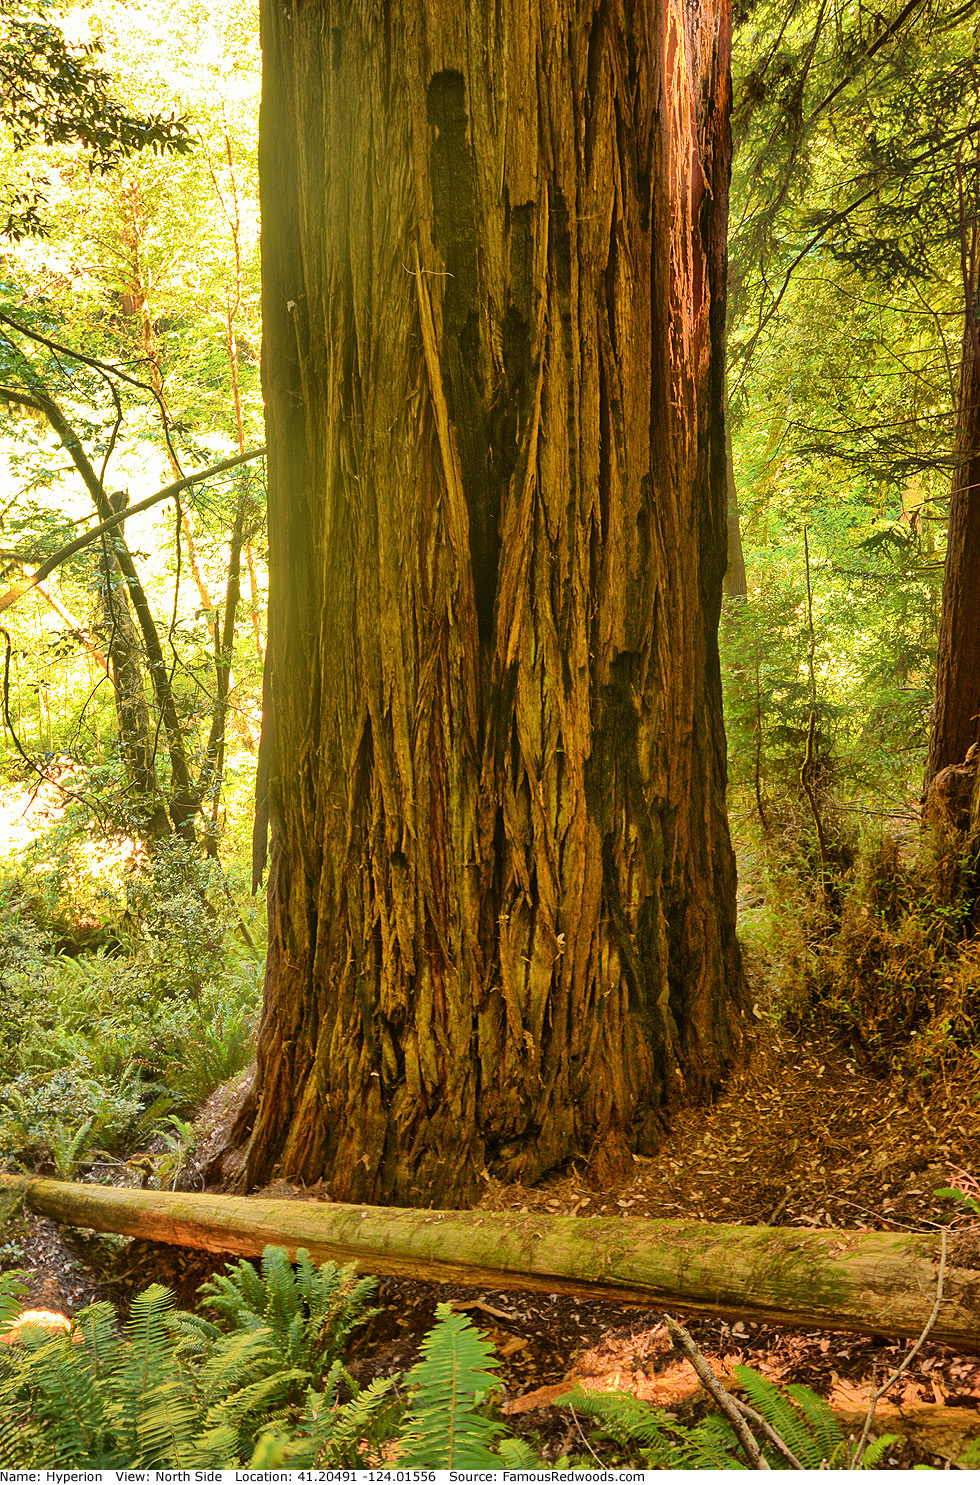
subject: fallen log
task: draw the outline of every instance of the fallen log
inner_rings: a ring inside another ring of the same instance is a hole
[[[757,1227],[669,1220],[578,1218],[532,1213],[381,1208],[316,1201],[174,1193],[0,1176],[0,1192],[19,1190],[33,1207],[62,1223],[212,1251],[256,1256],[269,1244],[308,1249],[315,1261],[355,1262],[360,1272],[495,1289],[538,1290],[785,1325],[900,1337],[919,1336],[935,1305],[940,1254],[939,1234]],[[980,1230],[972,1229],[949,1238],[942,1301],[930,1339],[980,1352]]]

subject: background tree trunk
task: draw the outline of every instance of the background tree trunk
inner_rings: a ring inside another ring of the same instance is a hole
[[[399,0],[380,8],[264,0],[261,171],[270,519],[270,942],[256,1081],[233,1134],[246,1187],[272,1174],[329,1182],[335,1198],[415,1205],[466,1203],[486,1174],[530,1180],[576,1155],[603,1181],[657,1144],[665,1109],[715,1091],[739,1048],[742,983],[734,925],[734,868],[724,809],[725,755],[716,636],[725,561],[724,316],[730,25],[727,0],[630,4],[623,0]]]
[[[980,334],[977,323],[977,275],[975,264],[966,277],[966,310],[960,383],[957,432],[938,643],[935,700],[925,775],[926,796],[940,770],[963,764],[969,749],[980,740]]]
[[[119,734],[120,751],[134,795],[134,808],[139,836],[151,842],[169,837],[171,825],[157,775],[155,755],[155,732],[144,690],[143,677],[143,660],[138,631],[131,610],[125,581],[113,549],[114,541],[122,536],[122,524],[117,531],[102,537],[102,555],[99,563],[101,598]],[[113,512],[121,512],[129,501],[126,492],[118,491],[109,497]]]

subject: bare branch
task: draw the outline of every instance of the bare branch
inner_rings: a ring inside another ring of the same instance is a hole
[[[769,1470],[770,1466],[766,1460],[756,1439],[748,1427],[736,1401],[724,1387],[707,1362],[688,1331],[669,1315],[665,1313],[664,1320],[672,1340],[691,1364],[702,1383],[729,1420],[754,1470]]]
[[[945,1227],[941,1229],[941,1249],[935,1301],[931,1313],[918,1337],[890,1377],[872,1394],[862,1433],[853,1456],[852,1468],[859,1468],[871,1431],[877,1405],[894,1383],[899,1380],[921,1348],[936,1322],[943,1302],[948,1246],[948,1233]]]
[[[133,515],[148,509],[164,500],[176,497],[183,489],[237,466],[263,456],[266,450],[262,447],[221,461],[164,488],[142,501],[130,506],[82,534],[61,548],[43,563],[24,583],[10,587],[0,598],[0,611],[7,609],[46,578],[52,571],[77,552],[98,539]],[[9,389],[0,388],[0,397],[44,410],[37,403],[18,394],[11,395]]]

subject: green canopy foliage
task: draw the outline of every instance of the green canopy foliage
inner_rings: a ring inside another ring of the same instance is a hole
[[[190,151],[193,141],[185,120],[174,115],[130,113],[115,100],[111,75],[96,63],[102,49],[98,40],[70,40],[66,33],[63,10],[48,0],[6,0],[0,12],[0,124],[15,152],[39,141],[47,146],[66,144],[81,147],[89,170],[103,174],[140,150],[174,154]],[[2,234],[15,240],[30,235],[46,235],[52,229],[41,213],[47,204],[48,179],[41,174],[18,186],[6,187],[7,220]]]
[[[787,778],[799,769],[806,723],[816,700],[825,753],[833,752],[849,788],[897,798],[916,787],[927,740],[963,321],[962,247],[980,201],[977,104],[980,70],[974,9],[957,4],[901,0],[877,10],[815,0],[756,0],[736,13],[733,206],[731,240],[730,404],[735,472],[750,590],[762,606],[728,624],[730,718],[736,780],[750,783],[759,741],[763,768]],[[809,528],[818,696],[811,697],[806,672],[804,525]]]

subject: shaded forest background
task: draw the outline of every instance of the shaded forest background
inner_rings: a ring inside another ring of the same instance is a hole
[[[15,80],[37,56],[54,58],[46,101],[13,90],[0,145],[5,230],[0,247],[0,559],[4,566],[2,805],[10,836],[0,881],[0,1158],[63,1176],[143,1161],[147,1180],[177,1184],[194,1142],[191,1118],[208,1094],[250,1064],[261,999],[265,907],[253,892],[252,809],[260,727],[267,579],[262,458],[232,465],[114,527],[27,585],[97,514],[102,523],[190,476],[262,446],[256,149],[259,55],[256,16],[247,4],[214,9],[187,1],[57,9],[10,5],[0,21],[0,71]],[[978,979],[967,821],[946,812],[923,833],[920,801],[930,727],[965,315],[976,299],[978,59],[974,8],[912,1],[875,10],[817,0],[760,0],[736,13],[729,305],[730,561],[722,628],[732,827],[739,863],[739,926],[762,1022],[835,1028],[871,1070],[924,1077],[975,1056]],[[58,128],[54,93],[71,109],[76,67],[104,69],[116,114]]]

